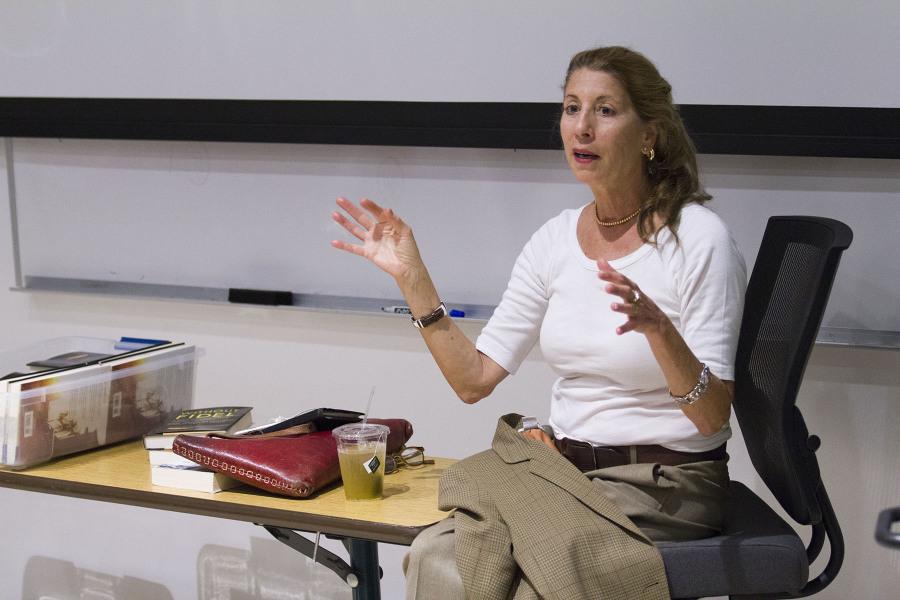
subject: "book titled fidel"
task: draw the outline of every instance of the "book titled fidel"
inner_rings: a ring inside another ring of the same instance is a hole
[[[178,435],[189,435],[202,436],[212,433],[224,434],[233,433],[250,425],[252,407],[225,406],[227,407],[216,407],[184,409],[175,415],[162,427],[144,436],[144,447],[149,450],[154,449],[171,449],[174,438]]]

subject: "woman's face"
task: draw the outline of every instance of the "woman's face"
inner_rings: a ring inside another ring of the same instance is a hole
[[[583,68],[572,73],[566,86],[560,128],[567,161],[577,179],[587,184],[596,192],[607,193],[642,185],[645,177],[641,149],[654,146],[656,136],[654,127],[640,119],[634,109],[628,95],[616,77],[604,72]]]

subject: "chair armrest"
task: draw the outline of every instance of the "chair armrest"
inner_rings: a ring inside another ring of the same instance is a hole
[[[885,546],[893,548],[900,548],[900,532],[892,532],[892,525],[900,520],[900,506],[892,508],[886,509],[879,514],[876,525],[875,536],[876,541]]]

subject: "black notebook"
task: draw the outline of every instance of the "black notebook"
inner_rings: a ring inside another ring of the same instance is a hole
[[[251,428],[240,432],[243,435],[261,435],[280,431],[308,423],[313,423],[316,431],[327,431],[348,423],[358,422],[364,413],[339,409],[325,408],[317,408],[302,412],[277,422]]]

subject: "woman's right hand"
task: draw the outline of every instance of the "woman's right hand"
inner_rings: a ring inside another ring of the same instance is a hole
[[[420,318],[431,313],[440,302],[440,298],[421,257],[410,227],[390,209],[385,209],[369,199],[363,199],[358,206],[345,198],[337,198],[337,204],[343,212],[335,211],[331,218],[362,243],[357,244],[336,240],[332,241],[333,247],[364,257],[392,276],[404,297],[412,318]],[[478,352],[470,339],[460,331],[449,317],[434,326],[419,330],[443,374],[459,397],[466,403],[474,403],[487,396],[508,373],[490,358]]]
[[[399,281],[413,270],[422,268],[423,264],[411,228],[390,209],[383,208],[370,199],[363,198],[358,206],[345,198],[341,197],[336,200],[338,206],[353,220],[341,212],[336,211],[331,215],[334,220],[363,244],[353,244],[339,240],[332,240],[333,247],[364,257]]]

